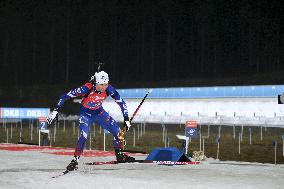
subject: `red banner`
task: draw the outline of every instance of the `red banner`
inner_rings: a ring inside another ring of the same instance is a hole
[[[186,121],[186,125],[185,123],[186,127],[193,128],[197,128],[197,121],[193,120]]]
[[[47,121],[47,117],[40,117],[37,119],[41,122],[46,122]]]

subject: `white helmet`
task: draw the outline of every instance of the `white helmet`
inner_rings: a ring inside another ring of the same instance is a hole
[[[103,71],[99,71],[101,72],[96,72],[95,75],[96,80],[96,84],[107,84],[109,81],[109,77],[107,73]]]

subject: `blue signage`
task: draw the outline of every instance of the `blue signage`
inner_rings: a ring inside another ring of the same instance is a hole
[[[254,86],[230,86],[222,87],[224,86],[206,87],[194,87],[172,88],[155,88],[151,94],[148,98],[190,98],[188,99],[195,98],[212,98],[235,97],[277,97],[277,95],[282,94],[284,90],[284,85],[258,85]],[[123,98],[143,98],[143,97],[148,89],[142,88],[137,89],[120,89],[118,90]]]
[[[188,120],[190,121],[186,121],[185,128],[185,133],[186,137],[196,138],[198,134],[197,131],[197,121],[193,120]]]
[[[0,118],[11,118],[28,119],[36,119],[40,117],[48,117],[49,113],[50,113],[50,109],[48,108],[0,108]]]
[[[189,137],[193,138],[197,136],[197,128],[190,127],[186,127],[186,137]]]
[[[47,122],[46,121],[44,122],[40,122],[39,127],[40,130],[46,130],[47,128]]]
[[[38,126],[40,130],[47,130],[47,118],[45,117],[40,117],[38,118],[39,122],[39,126]]]

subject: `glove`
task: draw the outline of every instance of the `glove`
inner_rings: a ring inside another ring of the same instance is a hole
[[[128,131],[131,126],[129,119],[127,118],[128,119],[124,119],[124,130],[127,131]]]
[[[48,115],[47,122],[49,124],[51,124],[54,120],[55,118],[57,121],[58,115],[58,108],[55,108],[49,116]]]

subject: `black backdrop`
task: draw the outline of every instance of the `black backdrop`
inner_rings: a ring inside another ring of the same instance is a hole
[[[265,83],[284,83],[283,74],[284,69],[283,58],[284,51],[283,26],[283,7],[280,0],[235,1],[221,0],[214,1],[186,0],[115,0],[111,1],[101,0],[12,0],[0,0],[0,84],[18,86],[48,84],[46,85],[80,83],[88,79],[95,71],[94,61],[103,61],[106,65],[104,69],[109,73],[113,83],[124,83],[123,87],[148,86],[154,87],[160,83],[171,86],[178,85],[191,85],[198,84],[198,82],[189,83],[185,81],[198,81],[203,78],[202,85],[211,85],[242,84],[242,82],[234,82],[228,83],[230,79],[219,79],[223,78],[231,78],[235,81],[241,78],[245,78],[246,84]],[[272,81],[268,78],[280,76]],[[255,80],[249,78],[253,76]]]

